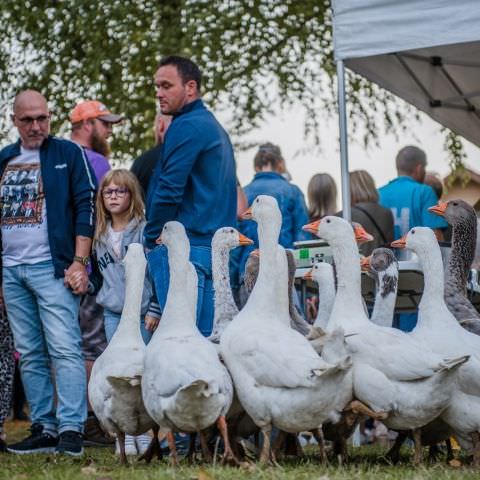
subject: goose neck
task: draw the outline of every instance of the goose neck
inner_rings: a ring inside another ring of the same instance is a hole
[[[438,245],[432,245],[427,248],[422,248],[417,254],[422,267],[424,279],[424,288],[421,300],[420,305],[425,307],[431,304],[436,304],[438,305],[444,302],[443,298],[444,292],[444,276],[442,259],[440,249]]]
[[[125,299],[119,324],[112,341],[116,338],[132,339],[136,342],[143,341],[140,330],[140,321],[142,300],[144,285],[146,262],[139,262],[139,264],[126,270],[125,289]]]
[[[238,309],[236,306],[233,296],[230,283],[229,264],[229,254],[230,250],[227,248],[214,248],[212,251],[212,273],[214,289],[214,297],[215,317],[217,318],[221,313],[227,309],[234,314],[238,313]]]
[[[458,224],[453,227],[452,238],[452,246],[448,261],[447,268],[445,272],[445,278],[447,289],[465,293],[469,272],[475,256],[476,238],[476,218],[473,218],[472,220]]]
[[[379,272],[376,284],[375,302],[371,317],[372,322],[378,325],[391,327],[392,325],[396,299],[398,277],[392,277],[385,272]]]
[[[361,294],[361,281],[360,260],[357,246],[353,238],[344,237],[340,242],[332,242],[331,246],[337,274],[337,290],[333,309],[327,329],[331,330],[339,326],[349,327],[354,323],[357,325],[365,324],[368,320],[365,314]]]

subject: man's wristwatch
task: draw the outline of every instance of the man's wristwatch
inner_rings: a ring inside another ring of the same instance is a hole
[[[89,256],[84,257],[75,255],[73,259],[73,261],[76,261],[80,263],[85,266],[87,266],[89,263]]]

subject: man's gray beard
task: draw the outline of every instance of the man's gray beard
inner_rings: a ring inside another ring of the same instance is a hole
[[[91,140],[91,146],[92,150],[108,158],[111,152],[110,151],[110,146],[108,142],[104,139],[99,136],[95,130],[93,130]]]

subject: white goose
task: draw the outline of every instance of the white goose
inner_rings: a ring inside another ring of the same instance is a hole
[[[238,313],[238,309],[233,297],[232,291],[230,286],[229,265],[229,258],[230,250],[243,245],[250,245],[254,242],[242,234],[232,227],[224,227],[217,230],[214,235],[212,241],[212,273],[214,289],[214,317],[212,334],[210,335],[209,340],[216,344],[220,343],[220,338],[225,328]]]
[[[406,236],[391,245],[398,247],[407,247],[416,253],[422,265],[424,276],[424,291],[419,307],[419,313],[417,325],[410,335],[414,338],[428,344],[431,348],[445,356],[454,355],[471,355],[470,361],[461,367],[459,372],[457,389],[449,407],[441,417],[444,421],[453,428],[461,446],[466,449],[473,450],[475,467],[480,465],[480,337],[464,329],[457,321],[446,305],[444,299],[444,287],[443,266],[440,249],[438,243],[432,230],[425,227],[414,227]]]
[[[225,459],[234,459],[229,443],[225,416],[232,402],[233,388],[232,382],[227,370],[220,361],[214,344],[202,336],[196,325],[197,276],[193,265],[188,261],[190,248],[184,227],[177,221],[165,223],[160,239],[168,250],[170,280],[166,303],[160,323],[147,347],[145,358],[145,370],[142,380],[143,397],[146,409],[162,429],[192,433],[200,432],[202,450],[206,458],[210,457],[204,430],[217,423],[225,445]]]
[[[304,279],[312,280],[317,283],[319,294],[319,301],[317,313],[313,326],[314,327],[325,331],[332,311],[336,293],[335,286],[335,279],[333,267],[332,265],[326,262],[316,262],[310,271],[305,274]]]
[[[469,356],[445,361],[442,356],[434,353],[424,344],[417,342],[406,334],[398,330],[373,324],[364,312],[362,304],[361,292],[359,255],[351,225],[341,218],[328,216],[319,221],[311,224],[305,228],[328,241],[332,249],[337,273],[337,293],[331,317],[327,327],[328,331],[342,326],[347,332],[357,334],[347,338],[348,347],[353,356],[354,366],[353,380],[355,397],[362,401],[377,411],[388,412],[389,416],[384,422],[389,428],[400,430],[413,430],[415,445],[415,463],[421,462],[421,451],[420,428],[439,416],[448,405],[455,387],[457,367],[467,360]]]
[[[338,403],[338,383],[349,371],[352,362],[348,356],[334,366],[325,362],[313,349],[306,338],[291,328],[288,304],[288,270],[285,250],[277,244],[281,223],[281,216],[276,200],[272,197],[261,195],[254,200],[251,209],[252,218],[257,222],[260,250],[260,268],[257,281],[245,306],[225,330],[220,341],[222,355],[234,380],[237,393],[242,404],[254,421],[262,430],[264,441],[260,460],[267,463],[270,459],[270,435],[272,426],[291,433],[318,428],[326,420],[337,414],[344,407]]]
[[[146,348],[140,332],[140,315],[146,263],[143,247],[139,244],[130,244],[124,260],[125,266],[126,288],[125,302],[120,322],[116,331],[106,349],[94,363],[88,387],[89,399],[93,409],[103,428],[111,434],[116,434],[119,442],[121,463],[127,463],[125,452],[125,433],[131,435],[139,435],[156,426],[144,407],[141,389],[141,380],[143,373],[143,362]],[[151,459],[152,449],[160,456],[157,436],[155,433],[149,452]]]

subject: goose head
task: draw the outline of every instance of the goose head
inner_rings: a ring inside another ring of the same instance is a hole
[[[398,263],[394,254],[390,249],[384,248],[376,248],[369,257],[362,258],[361,261],[362,270],[366,271],[368,275],[375,279],[376,285],[381,285],[382,289],[382,297],[389,293],[395,291],[398,280]]]
[[[140,243],[133,243],[128,246],[127,252],[123,260],[123,263],[127,272],[135,270],[143,267],[143,270],[145,270],[146,264],[146,260],[143,247]]]
[[[228,251],[235,248],[239,246],[244,246],[253,244],[253,241],[242,234],[232,227],[224,227],[217,230],[214,235],[212,241],[212,248],[216,250],[226,250]]]
[[[334,284],[334,278],[333,269],[332,265],[326,262],[318,262],[313,265],[311,270],[307,272],[304,276],[305,279],[312,280],[316,282],[320,286],[327,285],[333,282]]]
[[[162,244],[166,246],[170,255],[172,255],[180,259],[188,260],[190,249],[189,241],[184,227],[180,222],[174,221],[169,221],[164,226],[161,234],[156,244]]]
[[[326,216],[319,220],[304,226],[303,229],[304,230],[326,240],[329,244],[341,243],[344,239],[353,237],[358,244],[373,240],[372,236],[366,232],[362,226],[356,222],[352,224],[343,218],[334,216]]]
[[[278,206],[277,200],[273,197],[266,195],[260,195],[255,198],[250,207],[242,216],[243,219],[252,219],[258,223],[260,228],[268,228],[271,232],[272,238],[278,239],[280,231],[282,220],[281,212]]]
[[[420,258],[423,254],[427,254],[432,248],[433,245],[438,246],[438,243],[435,234],[432,229],[425,227],[414,227],[405,235],[401,238],[391,243],[391,246],[395,248],[406,248],[415,252]]]
[[[452,227],[474,221],[476,221],[476,213],[472,206],[462,200],[449,200],[451,201],[439,203],[439,204],[429,208],[428,210],[436,215],[443,216]]]

